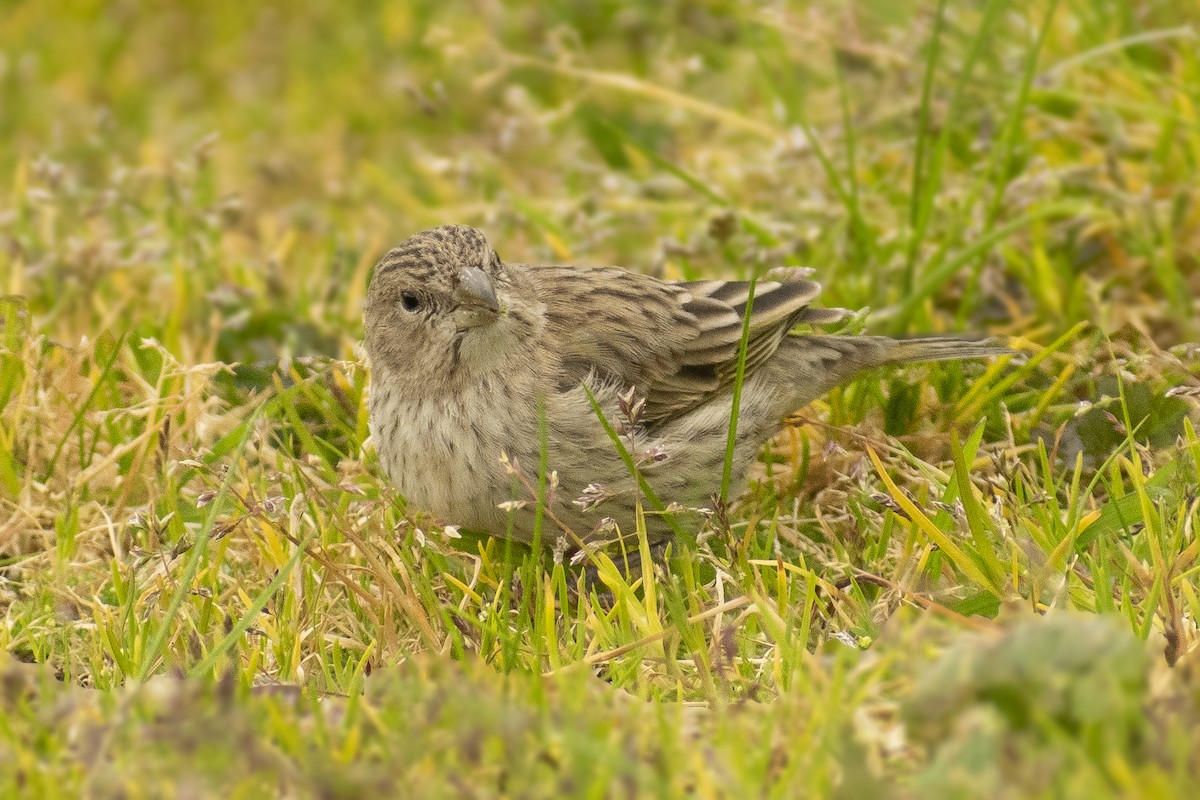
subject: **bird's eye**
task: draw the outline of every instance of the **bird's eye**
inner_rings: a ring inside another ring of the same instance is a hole
[[[401,304],[406,311],[413,312],[419,308],[420,303],[416,295],[409,292],[403,292],[401,295]]]

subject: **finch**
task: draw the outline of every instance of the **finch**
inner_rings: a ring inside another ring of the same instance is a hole
[[[505,264],[478,229],[450,224],[416,234],[386,254],[375,267],[364,312],[365,346],[373,369],[369,403],[371,429],[381,466],[412,509],[468,529],[531,542],[540,516],[542,542],[592,543],[635,532],[635,507],[643,506],[649,542],[660,544],[688,525],[687,514],[669,511],[709,506],[722,481],[745,314],[750,315],[729,488],[740,493],[756,454],[790,414],[867,369],[911,362],[987,357],[1013,352],[991,340],[793,333],[797,325],[827,323],[841,317],[840,311],[812,308],[821,288],[802,270],[777,270],[753,285],[742,281],[667,281],[617,268]],[[541,516],[528,489],[537,483],[543,458],[549,480]]]

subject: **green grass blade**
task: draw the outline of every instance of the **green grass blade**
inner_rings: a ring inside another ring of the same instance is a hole
[[[745,376],[745,365],[756,285],[756,280],[750,280],[742,325],[742,329],[738,352],[738,356],[732,391],[731,407],[720,489],[720,497],[723,503],[727,503],[732,474],[733,459],[737,442],[737,433],[742,392]]]

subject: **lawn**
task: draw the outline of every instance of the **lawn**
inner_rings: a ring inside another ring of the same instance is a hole
[[[1175,0],[1055,0],[573,3],[32,0],[3,4],[0,43],[0,795],[42,797],[672,796],[877,797],[1198,796],[1200,783],[1200,269],[1200,10]],[[754,277],[778,265],[813,266],[827,305],[855,310],[844,329],[892,335],[961,332],[1009,336],[1020,356],[872,372],[801,411],[763,453],[746,495],[715,503],[705,529],[628,574],[600,555],[584,587],[581,567],[414,515],[382,476],[368,432],[361,307],[373,263],[408,234],[448,221],[480,226],[506,261],[616,264],[670,278]]]

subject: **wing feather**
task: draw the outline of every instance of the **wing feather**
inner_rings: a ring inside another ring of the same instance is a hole
[[[555,266],[523,266],[546,306],[546,335],[554,339],[560,360],[558,386],[565,391],[591,376],[633,385],[646,397],[645,418],[651,425],[680,415],[727,389],[734,379],[750,283],[739,281],[668,282],[614,268],[579,268]],[[808,309],[820,292],[820,285],[806,278],[804,270],[778,271],[755,285],[746,360],[746,375],[750,375],[767,361],[791,328],[803,321],[825,322],[834,317],[824,309]]]

